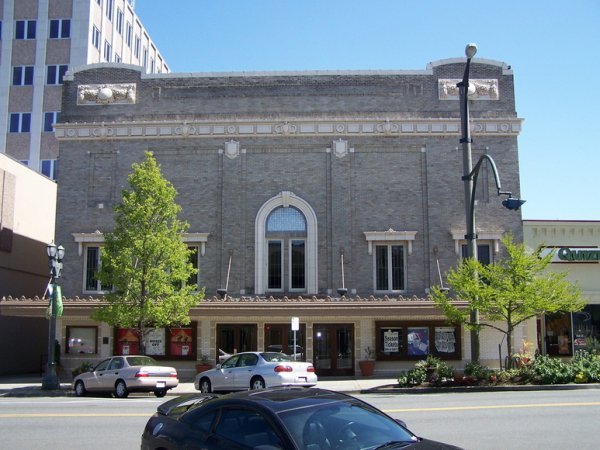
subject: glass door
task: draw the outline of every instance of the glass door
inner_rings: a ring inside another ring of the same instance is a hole
[[[353,352],[354,344],[353,340],[354,328],[354,324],[315,324],[313,328],[313,335],[314,355],[313,362],[318,376],[331,376],[354,375],[354,357]]]

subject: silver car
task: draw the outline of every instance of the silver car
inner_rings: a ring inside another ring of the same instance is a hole
[[[73,386],[76,396],[84,396],[88,392],[100,392],[113,393],[116,398],[126,398],[130,392],[153,392],[158,397],[164,397],[169,389],[175,388],[179,382],[176,371],[173,367],[160,366],[153,358],[146,356],[131,355],[127,356],[116,356],[102,361],[91,370],[74,377]]]
[[[217,391],[234,391],[268,388],[279,386],[296,386],[311,387],[317,383],[317,376],[312,363],[295,361],[290,357],[282,353],[272,352],[244,352],[233,355],[214,369],[202,372],[196,375],[194,384],[196,389],[206,393]]]

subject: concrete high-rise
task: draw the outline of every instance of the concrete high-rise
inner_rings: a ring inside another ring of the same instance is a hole
[[[132,64],[143,67],[143,71],[149,73],[169,73],[169,68],[134,10],[134,0],[0,0],[0,27],[1,39],[0,62],[0,153],[5,153],[51,178],[56,178],[58,144],[53,132],[53,126],[60,116],[63,77],[67,71],[89,64],[112,62]]]

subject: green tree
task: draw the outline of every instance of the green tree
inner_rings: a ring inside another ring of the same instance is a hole
[[[151,153],[147,152],[145,160],[132,166],[133,171],[128,178],[130,189],[122,190],[122,202],[115,207],[115,229],[105,235],[105,244],[102,250],[102,263],[98,276],[103,285],[113,287],[105,296],[105,304],[93,313],[93,318],[115,326],[139,330],[141,338],[141,353],[146,354],[145,344],[147,333],[154,328],[190,323],[189,312],[203,297],[203,292],[192,292],[198,287],[185,283],[197,271],[190,262],[191,251],[182,240],[182,234],[188,227],[187,223],[176,218],[182,209],[175,201],[177,192],[170,182],[163,178],[160,167]]]
[[[524,244],[514,243],[511,235],[506,235],[502,240],[507,252],[507,257],[493,264],[485,265],[472,258],[463,259],[456,269],[451,269],[447,275],[447,280],[453,291],[453,297],[447,292],[435,286],[432,290],[432,299],[440,307],[451,322],[464,324],[467,328],[479,332],[481,328],[486,327],[499,331],[506,336],[508,355],[512,355],[512,335],[516,326],[529,319],[544,314],[574,312],[583,309],[585,302],[582,298],[578,287],[566,279],[567,272],[545,272],[546,267],[551,263],[552,253],[543,255],[544,246],[540,246],[532,253],[528,253]],[[470,312],[477,309],[481,315],[479,324],[471,323]],[[456,300],[466,302],[468,307],[462,307]]]

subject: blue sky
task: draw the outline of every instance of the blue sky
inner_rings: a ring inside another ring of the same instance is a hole
[[[600,220],[600,113],[600,2],[596,0],[547,1],[531,0],[505,0],[500,2],[420,0],[175,0],[137,0],[135,8],[173,72],[271,71],[276,70],[424,70],[429,62],[463,56],[465,44],[475,42],[478,46],[477,57],[507,62],[514,70],[517,114],[524,121],[519,143],[521,198],[528,200],[522,208],[523,219],[562,220]]]

